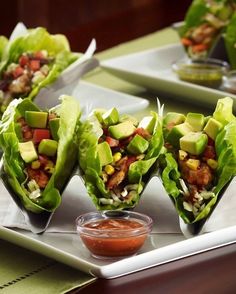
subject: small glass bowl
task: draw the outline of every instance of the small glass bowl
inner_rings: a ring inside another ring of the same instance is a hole
[[[236,94],[236,70],[232,70],[234,71],[229,71],[227,75],[224,77],[223,90],[230,93],[235,94]]]
[[[227,62],[217,59],[205,58],[207,59],[186,59],[178,61],[171,66],[173,70],[178,76],[181,80],[196,84],[213,88],[218,88],[222,85],[223,78],[227,73],[229,69],[229,65]]]
[[[153,223],[152,219],[148,216],[140,213],[128,211],[115,211],[94,212],[87,213],[80,216],[76,219],[76,228],[84,244],[95,258],[106,259],[118,259],[134,255],[143,245],[149,233],[151,232]]]

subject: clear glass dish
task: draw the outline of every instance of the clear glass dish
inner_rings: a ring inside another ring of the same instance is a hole
[[[223,86],[223,90],[224,90],[230,93],[235,94],[236,94],[236,70],[232,70],[234,71],[229,71],[228,73],[224,78]]]
[[[217,59],[205,58],[207,59],[188,59],[180,60],[173,64],[172,67],[173,71],[178,75],[179,79],[192,83],[213,88],[219,88],[222,84],[223,78],[227,73],[229,69],[229,65],[227,62]]]
[[[81,215],[76,220],[76,227],[82,241],[94,257],[102,259],[118,258],[122,258],[136,254],[143,245],[149,233],[151,232],[153,223],[152,219],[148,215],[130,211],[105,211],[101,212],[92,212]]]

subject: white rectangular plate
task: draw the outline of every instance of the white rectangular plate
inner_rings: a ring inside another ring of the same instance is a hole
[[[135,210],[149,215],[153,218],[154,224],[152,233],[147,240],[142,248],[137,255],[117,261],[113,260],[99,260],[92,257],[88,251],[83,245],[75,229],[75,220],[78,215],[95,209],[79,177],[75,176],[70,183],[63,195],[61,205],[55,213],[47,230],[44,234],[37,235],[25,230],[21,230],[13,228],[6,228],[0,225],[0,234],[1,238],[18,245],[37,252],[95,276],[109,279],[127,274],[147,268],[160,265],[171,261],[236,242],[236,225],[219,229],[215,231],[187,239],[183,235],[180,230],[178,217],[172,204],[169,198],[165,193],[162,186],[157,178],[153,178],[144,192],[141,200]],[[11,204],[7,209],[16,215],[15,224],[17,219],[22,215],[17,215],[17,211]],[[4,191],[3,187],[0,186],[1,199],[8,196]]]
[[[236,99],[236,95],[235,95],[219,90],[197,85],[179,80],[175,73],[172,70],[172,64],[178,60],[179,60],[187,56],[181,44],[174,44],[141,52],[127,55],[107,60],[101,62],[100,66],[112,74],[120,78],[151,90],[158,94],[169,94],[168,98],[177,98],[190,103],[194,102],[201,105],[215,106],[217,100],[222,97],[229,96]]]
[[[35,102],[37,104],[41,107],[52,107],[59,103],[58,97],[64,94],[71,95],[78,99],[80,103],[82,110],[88,112],[95,108],[103,108],[107,109],[115,107],[122,113],[133,113],[146,108],[149,104],[149,101],[145,99],[122,93],[91,84],[83,81],[77,81],[63,88],[53,92],[45,90],[42,98],[40,95],[40,102],[38,96],[36,97]]]

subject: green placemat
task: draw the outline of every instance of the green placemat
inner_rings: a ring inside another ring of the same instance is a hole
[[[38,294],[65,293],[68,291],[84,285],[93,281],[95,278],[89,275],[55,261],[39,254],[35,253],[2,240],[0,240],[0,293],[9,294],[13,293],[22,294],[28,293],[33,294]]]

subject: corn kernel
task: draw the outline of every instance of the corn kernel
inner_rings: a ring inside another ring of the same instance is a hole
[[[111,165],[106,165],[105,167],[105,171],[108,175],[112,175],[115,171],[114,167]]]
[[[217,168],[218,164],[216,160],[212,159],[208,159],[207,162],[208,166],[214,170]]]
[[[179,150],[179,159],[182,160],[186,159],[188,155],[188,153],[182,150]]]
[[[31,168],[34,169],[39,169],[41,164],[40,165],[40,161],[38,160],[36,160],[31,163]]]
[[[186,162],[186,164],[189,168],[193,170],[197,170],[200,165],[200,160],[194,159],[188,159]]]
[[[54,167],[45,167],[45,169],[44,170],[51,174],[54,172]]]
[[[122,156],[123,155],[119,152],[116,152],[113,156],[113,161],[116,162],[120,160]]]

